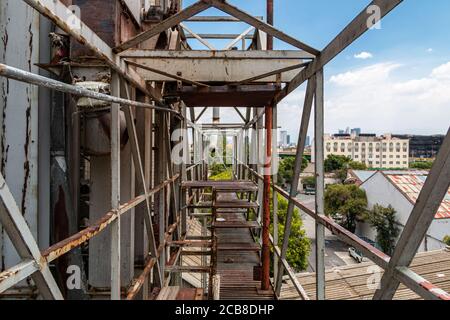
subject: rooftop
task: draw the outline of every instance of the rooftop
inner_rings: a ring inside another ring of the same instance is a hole
[[[364,262],[361,264],[335,268],[326,272],[325,276],[326,280],[326,298],[329,300],[367,300],[372,299],[375,289],[367,285],[370,281],[369,277],[373,276],[373,273],[368,271],[375,266],[372,262]],[[441,250],[422,253],[417,254],[411,265],[412,270],[433,284],[444,290],[450,290],[450,250]],[[311,300],[316,296],[315,289],[315,273],[304,273],[297,276],[300,283],[306,291]],[[421,299],[418,295],[401,284],[395,295],[394,299],[399,300],[417,300]],[[289,279],[282,287],[281,299],[287,300],[300,299],[291,281]]]
[[[420,192],[426,180],[428,175],[428,171],[383,171],[383,173],[386,177],[414,206],[418,198]],[[442,202],[436,214],[435,219],[450,219],[450,189],[449,189]]]

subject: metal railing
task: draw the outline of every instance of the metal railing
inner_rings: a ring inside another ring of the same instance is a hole
[[[303,205],[299,199],[290,197],[288,192],[284,190],[278,185],[272,184],[272,189],[275,195],[279,194],[287,200],[292,202],[294,206],[314,219],[318,223],[322,225],[329,230],[342,241],[349,245],[354,247],[364,254],[368,258],[385,271],[389,265],[390,257],[373,246],[366,242],[337,223],[331,218],[324,215],[318,215],[312,210]],[[424,299],[441,300],[450,300],[450,294],[437,287],[407,267],[397,267],[394,273],[394,277],[403,284]],[[294,270],[289,265],[285,259],[280,262],[285,266],[285,270],[301,298],[307,300],[308,296],[296,277]],[[238,166],[243,168],[247,172],[248,176],[253,177],[254,181],[263,180],[264,177],[246,165],[241,162]],[[280,251],[278,247],[274,245],[273,238],[272,243],[276,255],[280,258]],[[277,278],[275,274],[274,279]]]

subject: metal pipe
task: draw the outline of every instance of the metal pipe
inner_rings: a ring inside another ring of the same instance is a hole
[[[38,75],[0,63],[0,76],[26,83],[28,83],[58,91],[71,94],[77,96],[91,98],[97,100],[129,106],[144,108],[148,108],[163,111],[179,114],[177,111],[169,108],[156,106],[152,104],[139,102],[135,101],[112,96],[96,92],[76,86]]]

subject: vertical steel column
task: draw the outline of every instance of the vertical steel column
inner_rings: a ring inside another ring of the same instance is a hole
[[[290,198],[295,198],[298,193],[298,186],[305,145],[312,108],[315,90],[315,77],[313,76],[308,82],[303,109],[301,122],[300,124],[299,133],[296,156],[295,157],[294,173],[290,193]],[[283,242],[281,250],[281,260],[286,258],[288,248],[294,210],[294,202],[289,201],[286,217]],[[282,277],[284,274],[284,267],[280,260],[278,267],[278,273],[276,282],[276,293],[278,297],[281,293]]]
[[[273,121],[272,106],[267,106],[265,110],[266,150],[266,154],[264,168],[264,174],[263,215],[263,223],[262,240],[263,244],[262,249],[262,290],[269,290],[270,286],[270,198],[271,180],[272,148],[272,129]]]
[[[264,179],[263,210],[263,228],[262,237],[263,241],[262,254],[262,290],[268,290],[270,287],[270,214],[270,199],[271,181],[272,149],[272,138],[273,112],[272,105],[270,105],[265,107],[265,116],[266,150],[264,168]],[[273,25],[273,9],[274,5],[273,0],[267,0],[267,22],[269,25]],[[273,36],[268,35],[267,40],[267,50],[273,50]]]
[[[273,26],[274,22],[274,0],[267,0],[267,22],[268,24]],[[272,36],[268,34],[267,37],[267,50],[273,50],[273,46],[274,40],[273,36]]]
[[[120,104],[112,104],[111,111],[111,206],[113,210],[117,210],[120,204]],[[119,212],[116,212],[118,215],[117,219],[111,224],[111,300],[121,300],[121,265],[120,234],[120,216]],[[111,85],[111,89],[112,95],[120,97],[120,79],[118,74],[114,72],[112,76]]]
[[[273,236],[274,246],[278,246],[279,237],[278,222],[278,193],[273,189],[273,195],[272,199],[273,203]],[[273,154],[277,148],[277,132],[278,128],[277,113],[277,106],[274,104],[272,114],[273,112],[272,118],[273,117],[272,127],[274,131],[273,133],[272,150]],[[274,279],[277,279],[279,269],[278,266],[279,260],[277,254],[273,254],[274,268]],[[277,172],[274,172],[273,179],[273,184],[277,185]],[[275,161],[279,161],[272,156],[272,166]],[[278,152],[277,155],[278,157]]]
[[[324,92],[323,69],[316,73],[316,84],[315,107],[315,151],[316,157],[315,161],[316,183],[316,199],[315,206],[317,215],[324,215]],[[316,222],[316,282],[317,300],[325,300],[325,264],[324,260],[325,256],[325,226]]]

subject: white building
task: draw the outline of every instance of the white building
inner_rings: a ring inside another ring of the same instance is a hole
[[[367,167],[372,168],[401,169],[409,168],[409,139],[403,139],[393,138],[391,134],[387,134],[379,137],[371,134],[362,134],[358,135],[354,134],[340,134],[336,135],[324,135],[324,153],[325,159],[330,155],[341,155],[346,156],[357,162],[365,163]]]
[[[379,171],[364,182],[361,186],[366,192],[368,200],[368,206],[371,210],[376,203],[387,208],[390,204],[396,211],[400,230],[402,231],[410,215],[428,174],[426,171]],[[442,203],[427,233],[426,237],[420,246],[419,252],[435,250],[441,249],[446,247],[442,240],[446,235],[450,235],[450,189]],[[368,223],[358,223],[356,232],[359,236],[368,238],[374,241],[376,240],[376,230],[371,227]]]

